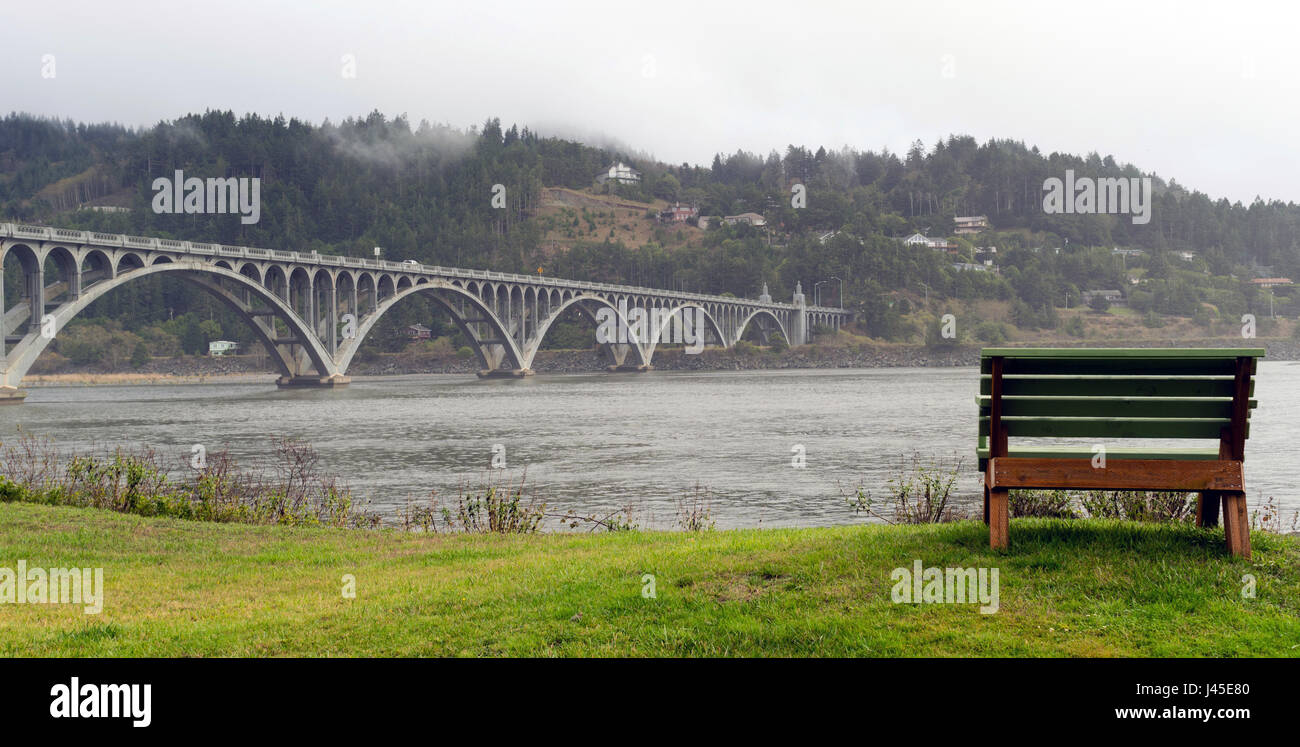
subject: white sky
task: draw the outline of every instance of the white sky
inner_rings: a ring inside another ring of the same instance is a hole
[[[1256,196],[1300,201],[1300,63],[1295,42],[1300,6],[1286,2],[988,2],[810,2],[585,2],[481,0],[459,3],[354,0],[350,2],[145,2],[141,0],[5,1],[0,50],[0,109],[143,126],[207,108],[336,121],[378,110],[467,127],[492,116],[554,134],[604,135],[668,162],[708,163],[715,152],[784,150],[786,144],[904,150],[918,137],[928,145],[951,133],[1020,139],[1045,151],[1109,154],[1211,195],[1248,202]],[[342,76],[344,54],[356,56],[356,79]],[[45,54],[55,55],[55,78],[41,77]]]

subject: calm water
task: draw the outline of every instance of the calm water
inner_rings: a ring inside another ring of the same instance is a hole
[[[564,375],[485,381],[463,376],[420,376],[356,380],[349,388],[335,391],[278,391],[269,383],[150,386],[33,388],[25,405],[0,408],[0,434],[7,438],[17,428],[54,438],[62,447],[127,444],[152,446],[182,465],[194,443],[213,451],[226,445],[243,464],[268,460],[271,437],[283,434],[308,440],[319,450],[323,470],[344,476],[358,495],[370,498],[370,507],[391,516],[410,498],[424,500],[432,489],[449,498],[463,480],[473,481],[489,469],[495,444],[503,445],[509,473],[526,467],[528,479],[556,510],[607,511],[632,503],[643,526],[672,526],[680,500],[698,485],[710,489],[712,513],[719,527],[832,525],[861,521],[846,508],[843,496],[861,483],[879,493],[902,458],[965,460],[960,492],[973,505],[979,482],[973,459],[977,371],[973,369],[891,369]],[[1300,413],[1300,362],[1263,362],[1257,384],[1258,409],[1247,446],[1247,482],[1252,507],[1264,496],[1275,496],[1289,515],[1300,503],[1294,472],[1298,459],[1295,424]],[[791,467],[794,445],[805,447],[806,468]]]

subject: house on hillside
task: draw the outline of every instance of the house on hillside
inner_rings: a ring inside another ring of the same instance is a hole
[[[604,172],[595,176],[595,180],[599,185],[611,181],[624,184],[635,184],[640,182],[642,177],[641,172],[620,161],[613,164]]]
[[[426,340],[431,339],[431,329],[421,324],[417,323],[409,326],[405,328],[405,335],[412,340]]]
[[[1253,278],[1250,282],[1260,288],[1287,287],[1294,284],[1290,278],[1280,277],[1272,277],[1268,278]]]
[[[986,216],[958,216],[953,219],[956,225],[955,232],[958,235],[978,233],[989,228],[988,220]]]
[[[766,225],[766,220],[762,215],[751,212],[747,212],[736,215],[723,217],[723,222],[729,225],[734,225],[740,223],[744,223],[753,226],[760,227]]]
[[[1112,289],[1104,289],[1102,290],[1089,290],[1081,292],[1082,302],[1086,305],[1090,305],[1093,299],[1099,297],[1104,298],[1111,306],[1121,306],[1125,304],[1125,300],[1121,291]]]
[[[225,340],[215,340],[209,342],[209,356],[223,356],[229,354],[237,354],[239,349],[239,343]]]
[[[671,223],[682,223],[686,222],[692,218],[698,218],[699,212],[697,206],[686,206],[676,202],[659,213],[659,218],[660,222]]]
[[[922,246],[935,250],[950,251],[957,250],[958,246],[943,238],[930,238],[920,233],[915,233],[900,240],[905,246]]]

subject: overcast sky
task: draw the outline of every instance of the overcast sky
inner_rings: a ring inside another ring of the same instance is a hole
[[[951,133],[1018,139],[1047,151],[1107,154],[1214,196],[1250,202],[1256,195],[1300,202],[1300,65],[1294,41],[1300,14],[1295,3],[1202,2],[925,2],[655,2],[651,3],[472,0],[465,2],[291,2],[231,0],[218,3],[46,0],[5,4],[0,48],[0,108],[46,115],[144,126],[208,108],[336,121],[376,110],[465,127],[495,116],[548,133],[609,137],[668,162],[708,163],[715,152],[784,150],[787,144],[903,150],[918,137],[928,145]],[[54,55],[54,77],[43,77],[43,55]],[[345,55],[355,60],[355,77],[345,77]]]

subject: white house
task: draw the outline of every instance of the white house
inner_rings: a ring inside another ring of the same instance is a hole
[[[751,212],[747,212],[736,215],[723,217],[723,222],[729,225],[734,225],[738,223],[743,223],[759,227],[767,225],[765,219],[762,215]]]
[[[641,172],[620,161],[610,166],[607,171],[596,176],[596,183],[603,184],[610,181],[626,184],[634,184],[641,181]]]
[[[209,341],[209,355],[214,356],[222,356],[228,354],[234,354],[238,352],[239,345],[236,342],[223,340]]]
[[[920,233],[915,233],[900,240],[907,246],[924,246],[933,249],[945,250],[956,249],[957,245],[953,244],[942,238],[929,238]]]

